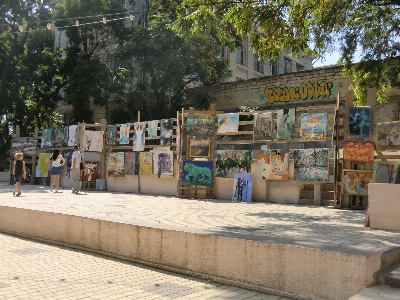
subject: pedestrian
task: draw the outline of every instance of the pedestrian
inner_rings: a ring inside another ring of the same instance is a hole
[[[73,148],[74,150],[72,157],[72,165],[70,173],[70,177],[72,188],[72,193],[74,193],[78,194],[80,190],[79,185],[80,175],[81,171],[80,166],[81,166],[81,162],[83,162],[83,157],[80,151],[79,152],[79,147],[76,143]]]
[[[65,162],[65,161],[61,154],[59,149],[55,149],[52,154],[51,180],[50,181],[50,191],[53,192],[54,181],[55,181],[55,185],[56,187],[55,192],[58,192],[58,188],[60,184],[60,180],[62,172],[62,168]]]
[[[21,194],[20,187],[20,183],[22,178],[25,179],[26,177],[26,173],[25,162],[21,159],[23,159],[23,153],[16,153],[15,155],[15,159],[13,163],[13,173],[15,180],[16,184],[13,193],[13,195],[20,196]]]

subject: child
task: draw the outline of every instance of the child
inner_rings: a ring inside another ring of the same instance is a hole
[[[25,179],[26,177],[26,173],[25,162],[21,159],[23,159],[23,153],[16,153],[15,155],[15,159],[13,163],[13,176],[14,174],[16,184],[13,193],[13,195],[19,196],[21,195],[20,186],[21,178]]]

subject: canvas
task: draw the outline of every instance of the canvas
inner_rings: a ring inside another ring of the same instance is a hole
[[[51,157],[51,153],[40,153],[38,163],[36,167],[35,177],[48,177],[49,175],[50,163]]]
[[[106,190],[106,183],[105,179],[96,179],[96,190],[98,190],[102,191]]]
[[[214,132],[214,116],[210,115],[196,114],[188,114],[186,120],[186,134],[190,136],[203,137],[209,137],[213,136]]]
[[[267,180],[289,180],[289,150],[279,149],[268,149],[259,151],[257,162],[257,178]]]
[[[92,182],[96,182],[96,179],[99,179],[100,175],[100,162],[95,162],[85,161],[84,163],[84,167],[82,179],[84,181]]]
[[[53,128],[52,135],[52,147],[64,147],[68,145],[68,127],[61,127],[59,128]]]
[[[180,125],[178,124],[176,128],[176,153],[178,156],[181,152],[181,134]]]
[[[108,167],[107,169],[108,177],[124,177],[124,152],[113,152],[108,154]]]
[[[153,173],[153,153],[151,152],[139,152],[139,175],[152,175]]]
[[[327,113],[302,113],[301,117],[300,138],[303,140],[326,140],[328,115]]]
[[[392,178],[393,168],[394,164],[389,162],[381,161],[375,161],[374,164],[373,176],[373,180],[369,182],[380,183],[386,183],[388,184],[392,182]]]
[[[173,126],[173,120],[171,119],[163,119],[162,121],[161,119],[160,132],[160,145],[168,145],[172,144]]]
[[[19,152],[24,154],[27,155],[36,155],[37,151],[38,140],[37,138],[27,137],[20,137],[18,138],[12,138],[11,143],[11,155],[14,155]]]
[[[238,132],[239,120],[239,114],[235,113],[236,114],[222,114],[218,115],[217,133],[221,133]]]
[[[152,120],[154,121],[148,121],[147,124],[147,130],[148,134],[147,138],[150,139],[157,139],[158,121],[156,120]]]
[[[102,152],[103,150],[103,141],[104,131],[99,131],[85,130],[83,134],[83,140],[82,145],[83,145],[82,149],[87,152]]]
[[[298,149],[294,150],[294,173],[293,180],[302,181],[318,181],[325,182],[329,180],[329,169],[328,148],[323,148],[321,149]]]
[[[107,125],[106,130],[106,139],[105,141],[107,145],[116,145],[117,141],[117,126],[115,125]]]
[[[364,106],[366,107],[348,107],[348,135],[351,137],[369,137],[371,134],[371,107]]]
[[[393,150],[400,150],[400,121],[394,121],[396,122],[377,123],[376,137],[377,149],[378,151]]]
[[[70,178],[70,172],[72,168],[72,157],[73,153],[71,152],[69,153],[67,153],[64,158],[66,159],[66,177]]]
[[[234,173],[251,173],[252,151],[248,150],[217,150],[216,163],[216,177],[229,178],[234,178]]]
[[[132,126],[134,127],[133,144],[133,151],[144,151],[145,139],[145,134],[146,122],[137,122]]]
[[[182,185],[185,186],[195,185],[208,186],[212,186],[213,180],[213,162],[205,161],[188,160],[184,160],[182,168]]]
[[[343,156],[345,161],[366,162],[370,162],[374,161],[374,144],[373,142],[353,141],[345,141],[344,143]]]
[[[261,114],[254,114],[253,133],[253,140],[255,141],[272,140],[273,128],[273,124],[272,113],[263,113]]]
[[[138,175],[139,173],[139,168],[138,159],[139,155],[135,152],[129,152],[125,153],[125,174],[128,175]]]
[[[51,147],[52,145],[52,128],[47,128],[49,129],[42,129],[41,138],[41,148]]]
[[[129,138],[130,124],[128,123],[126,124],[121,124],[120,127],[120,135],[119,144],[129,144]]]
[[[189,139],[189,148],[190,153],[189,156],[191,157],[204,158],[209,158],[210,156],[210,148],[211,140],[203,140],[193,139]]]
[[[68,128],[68,146],[73,146],[77,143],[78,127],[77,125],[70,125]]]
[[[233,193],[232,197],[232,201],[249,202],[251,202],[252,196],[253,178],[253,174],[245,173],[236,173],[234,176]]]
[[[173,178],[173,151],[167,151],[153,150],[153,174],[155,177],[162,178]]]
[[[343,174],[344,188],[343,192],[347,194],[364,195],[368,195],[368,184],[372,181],[373,177],[373,171],[355,170],[343,170]]]
[[[290,108],[292,109],[281,109],[277,111],[277,136],[276,134],[277,139],[283,140],[287,140],[292,139],[295,137],[295,108]]]

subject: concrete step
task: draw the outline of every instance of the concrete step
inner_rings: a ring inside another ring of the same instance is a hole
[[[298,205],[308,205],[313,206],[314,204],[314,199],[305,199],[301,198],[303,199],[298,199]],[[334,200],[321,200],[321,206],[333,206],[334,204]]]
[[[394,287],[400,289],[400,264],[399,262],[386,268],[376,273],[375,276],[376,283],[383,285]]]
[[[300,198],[303,199],[314,199],[314,191],[302,189],[300,193]],[[332,191],[321,191],[321,200],[334,200],[334,192]]]

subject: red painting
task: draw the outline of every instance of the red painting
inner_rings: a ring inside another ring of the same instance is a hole
[[[345,140],[343,153],[345,162],[346,161],[369,162],[374,161],[374,143],[372,142],[354,141],[346,141]]]

